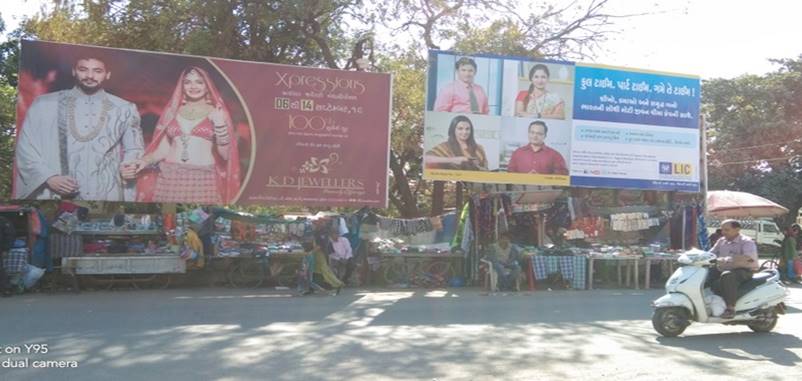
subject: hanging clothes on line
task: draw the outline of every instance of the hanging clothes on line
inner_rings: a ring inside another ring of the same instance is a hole
[[[388,233],[393,236],[410,235],[435,231],[434,227],[430,218],[402,219],[389,218],[378,216],[379,224],[379,229]]]

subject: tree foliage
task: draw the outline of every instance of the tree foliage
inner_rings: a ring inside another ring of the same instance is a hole
[[[11,178],[13,162],[14,143],[15,107],[19,50],[18,34],[12,33],[7,40],[0,45],[0,173],[6,174],[0,181],[0,197],[11,194]],[[6,30],[4,23],[0,19],[0,33]]]
[[[708,131],[708,153],[710,176],[710,189],[740,190],[764,196],[789,208],[793,215],[802,204],[802,112],[802,58],[774,61],[780,66],[777,70],[762,76],[747,75],[732,79],[718,79],[707,81],[703,84],[703,111],[709,124]]]

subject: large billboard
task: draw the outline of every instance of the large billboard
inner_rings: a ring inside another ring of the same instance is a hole
[[[520,184],[698,192],[700,185],[699,77],[571,62],[481,55],[462,55],[451,52],[430,51],[424,135],[424,179]]]
[[[13,194],[14,199],[66,199],[143,202],[175,202],[209,204],[262,204],[324,206],[385,207],[387,203],[391,77],[386,74],[333,70],[35,41],[22,41]]]

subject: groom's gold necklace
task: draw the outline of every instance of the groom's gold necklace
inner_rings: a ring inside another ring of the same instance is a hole
[[[108,114],[111,110],[113,106],[107,99],[103,100],[102,108],[98,122],[96,126],[86,134],[81,134],[76,127],[75,115],[76,97],[66,97],[66,103],[67,117],[70,134],[72,135],[74,139],[80,142],[88,142],[95,139],[106,125],[108,120]]]

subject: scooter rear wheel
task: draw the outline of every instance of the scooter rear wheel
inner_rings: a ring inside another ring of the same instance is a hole
[[[772,331],[776,325],[778,320],[778,316],[774,313],[769,320],[759,321],[754,322],[747,325],[751,330],[757,333],[766,333]]]
[[[675,337],[683,333],[686,328],[689,324],[689,315],[686,309],[679,307],[669,307],[667,308],[660,308],[654,311],[652,319],[653,326],[656,331],[663,336],[668,337]]]

